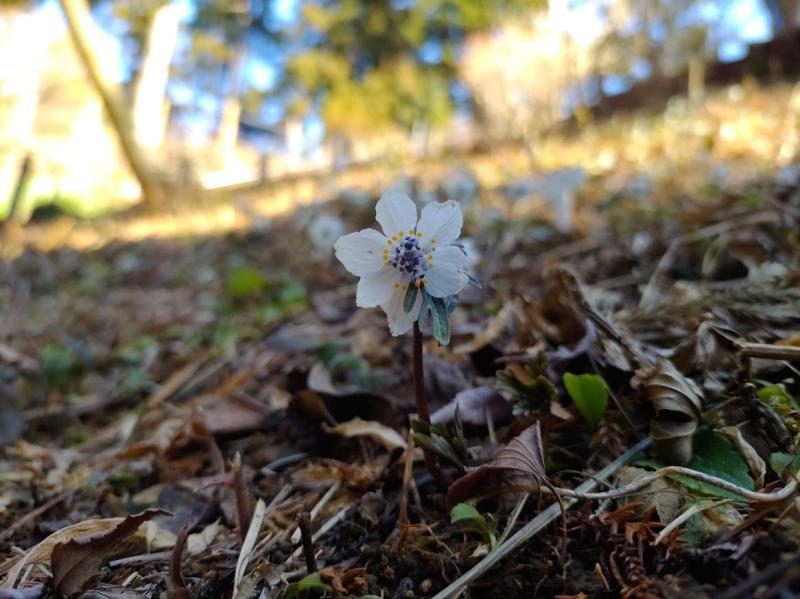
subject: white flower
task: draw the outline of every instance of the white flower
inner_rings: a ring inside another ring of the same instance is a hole
[[[423,210],[418,222],[415,203],[407,196],[395,190],[386,190],[376,205],[376,218],[384,233],[369,228],[341,237],[334,246],[336,255],[348,271],[360,278],[357,288],[356,302],[359,307],[381,307],[386,313],[392,335],[397,336],[407,332],[419,317],[424,293],[434,298],[444,298],[459,293],[470,279],[466,266],[467,257],[463,249],[455,244],[461,232],[463,217],[460,205],[454,201],[428,204]],[[413,285],[423,293],[416,293],[416,301],[409,313],[404,310],[404,302],[408,288]]]

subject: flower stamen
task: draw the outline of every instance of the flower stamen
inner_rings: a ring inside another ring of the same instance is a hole
[[[423,279],[430,266],[431,257],[429,255],[427,263],[418,238],[422,233],[412,231],[408,231],[408,235],[401,239],[392,238],[394,245],[393,251],[388,249],[384,250],[384,266],[391,266],[399,271],[402,277],[418,287],[426,282]]]

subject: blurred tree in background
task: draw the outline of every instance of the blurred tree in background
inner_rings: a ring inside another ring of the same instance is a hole
[[[230,153],[236,145],[243,108],[242,103],[247,94],[246,65],[249,53],[262,51],[279,42],[281,35],[280,31],[271,27],[271,0],[195,0],[191,17],[187,23],[190,33],[190,50],[185,64],[180,67],[184,76],[193,79],[192,85],[198,85],[221,97],[219,119],[219,124],[216,135],[218,144],[225,154]]]
[[[283,85],[291,97],[291,110],[298,115],[319,107],[329,132],[347,135],[356,135],[394,127],[407,131],[417,124],[440,125],[447,122],[453,109],[453,91],[462,44],[469,35],[496,25],[505,17],[544,4],[536,0],[428,0],[401,2],[389,0],[319,0],[304,3],[302,24],[292,33],[301,48],[288,62]]]
[[[72,39],[78,54],[85,67],[89,79],[102,100],[117,136],[121,149],[131,169],[140,185],[145,204],[152,208],[161,206],[164,202],[167,192],[155,165],[142,150],[135,131],[132,113],[120,87],[105,77],[99,64],[97,46],[95,40],[95,29],[87,0],[60,0]]]

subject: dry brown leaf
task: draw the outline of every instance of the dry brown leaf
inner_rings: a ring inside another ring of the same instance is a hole
[[[194,556],[204,552],[214,541],[219,531],[219,519],[207,526],[200,532],[189,535],[187,541],[187,551],[189,555]]]
[[[121,523],[124,518],[109,518],[105,519],[94,519],[81,522],[65,527],[53,533],[29,550],[22,557],[5,562],[0,568],[0,572],[10,572],[0,588],[4,589],[12,589],[19,575],[26,566],[45,562],[51,559],[53,549],[57,544],[64,543],[73,539],[83,538],[107,532]]]
[[[653,481],[646,487],[641,496],[636,496],[628,501],[624,501],[619,505],[631,505],[636,507],[635,517],[640,520],[643,516],[654,507],[661,523],[669,523],[676,518],[685,504],[685,494],[679,484],[664,478],[660,478]],[[635,482],[640,479],[651,475],[652,472],[638,467],[624,466],[616,474],[616,486],[621,487]]]
[[[74,597],[84,589],[86,584],[98,574],[102,566],[107,560],[125,550],[127,539],[145,522],[160,514],[167,514],[161,509],[150,509],[143,512],[122,518],[111,528],[93,535],[81,537],[58,543],[52,549],[51,562],[53,578],[52,585],[55,591],[65,597]]]
[[[268,412],[267,407],[255,401],[242,398],[231,397],[229,398],[222,398],[218,401],[204,406],[202,410],[203,420],[209,433],[215,435],[229,435],[249,433],[262,429]]]
[[[332,427],[323,425],[324,432],[337,434],[347,437],[367,436],[390,451],[400,448],[405,450],[406,446],[406,442],[401,435],[394,430],[376,421],[363,420],[359,417]]]
[[[174,533],[160,526],[155,521],[151,520],[142,524],[136,531],[136,536],[144,539],[146,548],[148,552],[153,551],[158,551],[171,548],[175,545],[177,536]]]
[[[655,457],[669,464],[687,464],[692,456],[692,437],[698,425],[703,407],[703,395],[695,383],[683,375],[669,360],[660,359],[654,366],[638,370],[630,382],[634,388],[642,389],[647,395],[655,410],[655,417],[651,422],[652,452]]]
[[[362,567],[352,568],[346,571],[342,571],[330,566],[319,570],[319,574],[322,580],[333,587],[335,591],[343,595],[351,593],[358,594],[362,594],[368,590],[368,585],[362,576],[367,570]]]
[[[448,509],[464,500],[477,494],[493,490],[501,486],[504,474],[513,473],[521,475],[530,483],[537,485],[548,485],[547,481],[542,444],[540,425],[538,421],[523,431],[504,448],[499,451],[489,463],[477,468],[455,481],[448,490],[447,497]]]

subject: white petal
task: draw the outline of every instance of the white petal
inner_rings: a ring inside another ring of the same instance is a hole
[[[346,235],[338,239],[334,246],[336,256],[349,272],[357,276],[361,276],[378,271],[384,267],[383,251],[388,247],[386,236],[372,229],[365,229]]]
[[[404,235],[413,230],[416,224],[417,216],[416,207],[413,201],[407,195],[395,190],[391,189],[384,191],[376,206],[376,219],[381,226],[387,237],[395,235],[402,231]]]
[[[394,285],[401,282],[401,276],[398,270],[392,267],[384,267],[379,271],[366,275],[360,279],[357,286],[356,303],[359,307],[371,308],[387,301],[395,290]]]
[[[440,247],[448,245],[455,241],[459,237],[463,223],[463,216],[460,204],[455,201],[451,200],[443,203],[432,203],[423,208],[417,231],[423,233],[421,240],[423,247],[431,247],[431,242],[435,239],[435,247]]]
[[[467,258],[460,248],[452,246],[437,249],[433,254],[432,267],[426,273],[426,282],[425,289],[432,297],[443,297],[459,293],[468,282],[466,267]]]
[[[418,320],[422,304],[422,293],[418,292],[415,304],[411,312],[406,313],[403,306],[407,288],[404,287],[400,289],[393,289],[393,293],[387,302],[381,304],[382,309],[386,312],[390,331],[393,336],[399,336],[409,331],[414,323]]]

